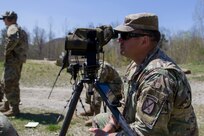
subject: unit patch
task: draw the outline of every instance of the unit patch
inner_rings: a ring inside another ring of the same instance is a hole
[[[155,106],[158,101],[159,100],[155,97],[151,95],[147,95],[147,96],[144,102],[143,103],[142,107],[142,111],[147,114],[150,115],[154,109]]]

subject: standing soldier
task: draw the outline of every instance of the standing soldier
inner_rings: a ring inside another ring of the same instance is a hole
[[[4,95],[5,93],[6,100],[2,103],[4,104],[0,107],[0,111],[4,113],[4,115],[9,116],[16,116],[20,111],[19,112],[20,93],[19,82],[21,74],[22,67],[25,62],[27,57],[28,43],[27,35],[25,31],[20,27],[18,26],[17,21],[17,14],[13,11],[6,11],[2,16],[1,20],[3,20],[7,28],[6,38],[4,43],[5,47],[5,51],[4,53],[5,57],[4,64],[4,70],[2,78],[3,90],[2,88]]]

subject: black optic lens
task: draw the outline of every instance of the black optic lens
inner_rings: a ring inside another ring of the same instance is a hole
[[[120,38],[123,40],[128,40],[129,38],[129,34],[127,33],[120,33]]]

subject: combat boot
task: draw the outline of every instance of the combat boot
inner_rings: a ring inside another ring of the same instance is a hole
[[[88,111],[80,113],[81,116],[93,116],[94,115],[94,111],[92,107],[90,105],[90,109]]]
[[[9,109],[9,105],[8,101],[4,101],[6,102],[3,102],[2,106],[0,106],[0,112],[5,112],[9,110],[10,108]]]
[[[16,116],[20,113],[19,106],[17,105],[13,105],[15,106],[11,106],[10,110],[6,111],[7,112],[3,112],[4,115],[9,117],[10,116]]]
[[[91,110],[88,110],[88,111],[80,113],[81,116],[93,116],[94,114],[95,113]]]

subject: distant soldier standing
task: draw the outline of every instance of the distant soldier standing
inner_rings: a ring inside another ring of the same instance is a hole
[[[4,64],[4,70],[2,78],[2,88],[4,95],[5,93],[6,100],[0,108],[0,110],[4,115],[9,116],[16,116],[20,112],[19,108],[20,96],[19,79],[20,81],[21,72],[23,64],[24,63],[26,62],[28,46],[28,41],[26,32],[20,27],[18,26],[17,21],[17,15],[15,12],[11,11],[6,11],[2,16],[1,20],[3,20],[7,28],[6,38],[4,43],[5,47],[5,51],[4,53],[5,57]]]

